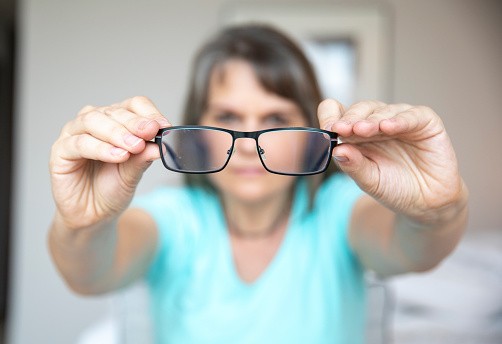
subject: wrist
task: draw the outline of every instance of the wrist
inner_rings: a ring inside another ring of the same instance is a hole
[[[115,219],[104,220],[94,223],[85,223],[80,225],[75,221],[67,221],[63,215],[58,211],[56,211],[49,235],[52,242],[61,244],[70,247],[76,244],[78,245],[88,243],[94,241],[96,237],[107,236],[109,232],[113,232],[113,228],[115,228],[117,220]]]
[[[468,208],[469,192],[467,187],[463,180],[460,180],[461,184],[459,188],[459,192],[447,203],[439,207],[427,209],[423,210],[421,213],[412,215],[412,216],[404,214],[398,214],[398,216],[407,222],[417,227],[434,229],[442,227],[450,223],[458,221],[465,221],[467,218]]]

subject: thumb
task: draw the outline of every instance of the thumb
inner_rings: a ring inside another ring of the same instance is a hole
[[[363,155],[361,151],[353,145],[346,143],[342,143],[334,148],[333,152],[333,156],[336,160],[341,170],[355,181],[362,190],[372,195],[377,190],[374,190],[375,186],[378,185],[379,175],[378,168],[374,162]]]
[[[331,126],[341,118],[347,109],[343,104],[334,99],[329,98],[324,100],[319,104],[317,113],[320,126],[320,128],[325,130],[332,131]]]
[[[155,143],[151,142],[147,142],[144,150],[140,153],[136,154],[132,154],[128,160],[124,162],[122,167],[123,175],[124,180],[130,185],[137,185],[139,182],[144,172],[150,167],[154,160],[160,159],[160,154],[159,147]]]

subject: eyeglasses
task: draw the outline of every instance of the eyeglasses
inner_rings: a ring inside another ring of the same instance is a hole
[[[175,126],[158,130],[155,140],[159,147],[163,164],[168,169],[176,172],[198,174],[219,172],[225,168],[235,150],[235,140],[241,138],[250,138],[255,140],[257,153],[265,169],[272,173],[284,175],[310,175],[324,172],[329,165],[333,149],[337,143],[337,134],[332,132],[314,128],[300,127],[277,128],[248,132],[244,132],[205,126]]]

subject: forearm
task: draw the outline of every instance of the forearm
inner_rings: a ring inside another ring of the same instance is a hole
[[[401,264],[404,271],[425,271],[434,267],[453,251],[464,234],[468,219],[468,193],[467,189],[464,185],[458,198],[451,203],[439,209],[435,209],[431,210],[419,219],[412,219],[400,214],[395,215],[393,235],[392,239],[395,255],[401,259]]]
[[[350,230],[350,241],[352,246],[365,268],[375,271],[379,276],[384,277],[409,272],[425,271],[432,268],[441,262],[455,247],[462,236],[467,223],[468,211],[467,205],[468,195],[468,189],[464,186],[458,197],[447,206],[440,209],[430,210],[422,216],[412,219],[388,209],[369,196],[364,197],[356,204]]]
[[[70,287],[75,291],[82,294],[96,294],[106,291],[109,277],[114,265],[118,236],[116,228],[116,221],[105,223],[103,222],[88,228],[73,229],[66,226],[57,213],[56,214],[48,238],[50,251],[54,261],[58,269]]]

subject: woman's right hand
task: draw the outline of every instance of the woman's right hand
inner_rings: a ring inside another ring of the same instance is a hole
[[[160,157],[158,146],[152,142],[147,142],[154,138],[159,129],[171,125],[148,98],[139,96],[105,107],[86,106],[78,113],[77,117],[64,126],[58,139],[52,146],[50,160],[50,168],[53,196],[57,206],[56,221],[62,221],[67,228],[83,228],[110,221],[118,217],[128,206],[134,194],[135,189],[144,171],[148,168],[152,161]]]

